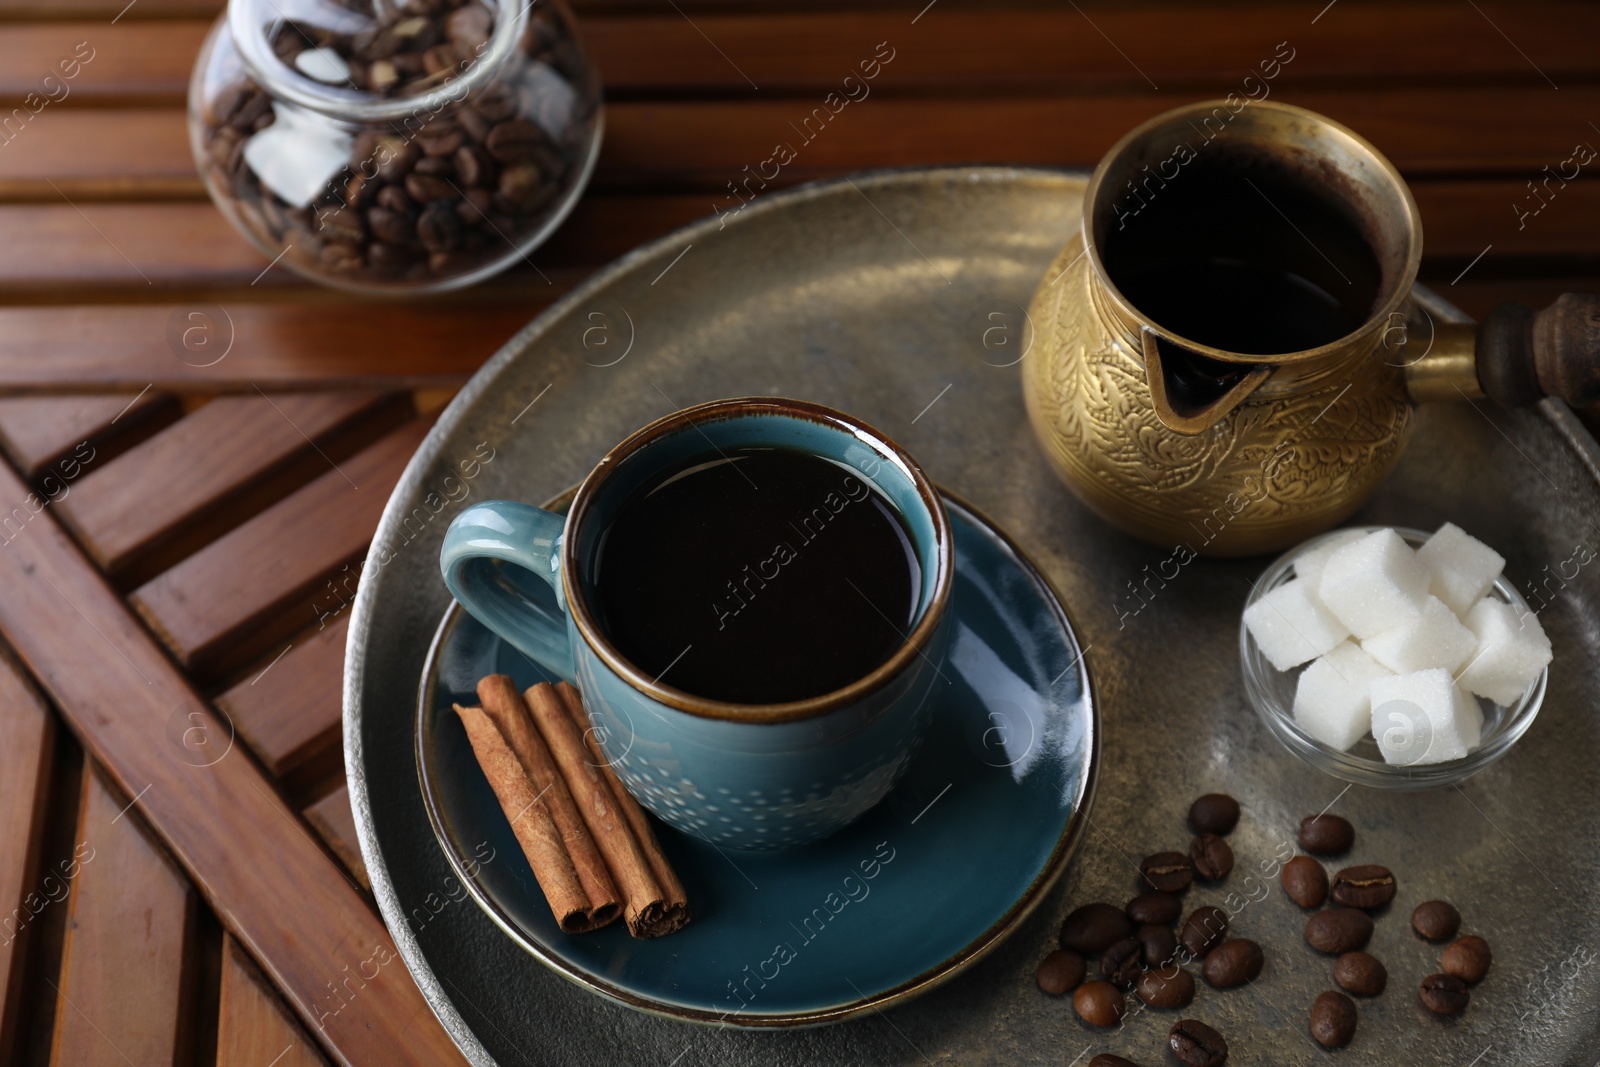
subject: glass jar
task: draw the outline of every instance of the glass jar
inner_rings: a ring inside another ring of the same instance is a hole
[[[599,155],[603,121],[598,77],[562,0],[231,0],[201,50],[189,91],[189,127],[192,150],[213,201],[238,229],[274,262],[333,287],[366,292],[424,292],[467,286],[527,257],[571,211]]]

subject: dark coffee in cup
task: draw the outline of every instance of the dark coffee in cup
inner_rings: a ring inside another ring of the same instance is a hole
[[[795,449],[766,447],[709,451],[660,472],[638,485],[620,505],[601,536],[586,575],[600,628],[625,659],[661,683],[703,698],[745,704],[777,704],[819,696],[861,679],[886,662],[906,640],[920,604],[922,570],[903,519],[865,476],[846,465]]]

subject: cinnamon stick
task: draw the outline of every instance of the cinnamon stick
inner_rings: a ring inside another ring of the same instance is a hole
[[[637,938],[650,938],[673,932],[687,921],[686,911],[670,909],[667,895],[604,774],[590,759],[579,728],[554,687],[543,682],[527,690],[524,695],[533,719],[570,787],[578,807],[615,878],[623,899],[623,916],[630,933]]]
[[[659,928],[652,936],[659,936],[681,929],[691,918],[686,891],[666,858],[646,812],[621,781],[614,767],[601,749],[594,735],[579,692],[573,685],[563,681],[554,686],[595,764],[606,779],[617,804],[647,859],[653,874],[663,892],[663,905],[660,916],[652,925]]]
[[[482,708],[454,706],[464,727],[478,763],[487,778],[563,932],[584,932],[615,920],[618,909],[614,900],[597,908],[579,878],[551,813],[498,729]]]
[[[486,714],[490,718],[548,810],[567,857],[596,916],[604,914],[608,923],[620,913],[621,896],[585,821],[578,810],[565,775],[558,768],[547,745],[535,727],[527,709],[510,676],[491,675],[481,679],[476,688]]]

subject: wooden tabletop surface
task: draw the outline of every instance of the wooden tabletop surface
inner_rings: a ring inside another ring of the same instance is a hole
[[[1563,289],[1600,289],[1600,181],[1554,176],[1578,147],[1600,144],[1600,7],[1581,3],[1089,0],[982,8],[960,0],[803,4],[795,0],[579,0],[576,11],[607,88],[606,143],[592,184],[571,220],[523,266],[465,293],[389,306],[320,289],[268,265],[207,201],[188,149],[184,103],[192,63],[221,0],[0,0],[0,637],[0,1046],[0,1064],[416,1064],[461,1062],[395,954],[366,885],[344,784],[339,732],[341,667],[354,574],[389,492],[440,406],[514,331],[601,264],[692,219],[737,205],[728,189],[880,43],[894,52],[870,91],[807,143],[771,188],[872,167],[981,162],[1090,167],[1123,131],[1178,103],[1235,92],[1262,60],[1292,51],[1270,91],[1341,120],[1374,141],[1411,180],[1427,236],[1422,278],[1474,316],[1509,298],[1541,306]],[[168,324],[202,313],[228,357],[202,368],[175,357]],[[65,95],[34,111],[26,102],[58,61],[86,44],[93,54]]]

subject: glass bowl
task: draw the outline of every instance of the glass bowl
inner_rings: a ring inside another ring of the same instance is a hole
[[[522,261],[562,222],[577,201],[595,164],[604,126],[598,76],[563,0],[231,0],[202,48],[189,88],[190,145],[210,195],[225,217],[273,263],[334,288],[403,295],[460,288]]]
[[[1244,686],[1248,699],[1265,724],[1288,751],[1319,770],[1349,782],[1373,788],[1400,791],[1428,789],[1461,782],[1504,756],[1535,720],[1546,692],[1548,667],[1513,706],[1503,706],[1475,696],[1485,717],[1479,746],[1460,759],[1428,764],[1391,764],[1384,761],[1370,733],[1347,751],[1340,751],[1310,736],[1295,721],[1292,710],[1300,667],[1281,673],[1266,659],[1241,618],[1240,651]],[[1301,544],[1276,560],[1256,583],[1245,609],[1274,589],[1292,579],[1294,562],[1301,554],[1350,529],[1372,532],[1386,527],[1374,526],[1337,529]],[[1531,614],[1531,607],[1503,575],[1487,594]],[[1396,527],[1392,528],[1415,549],[1432,535],[1419,530]]]

